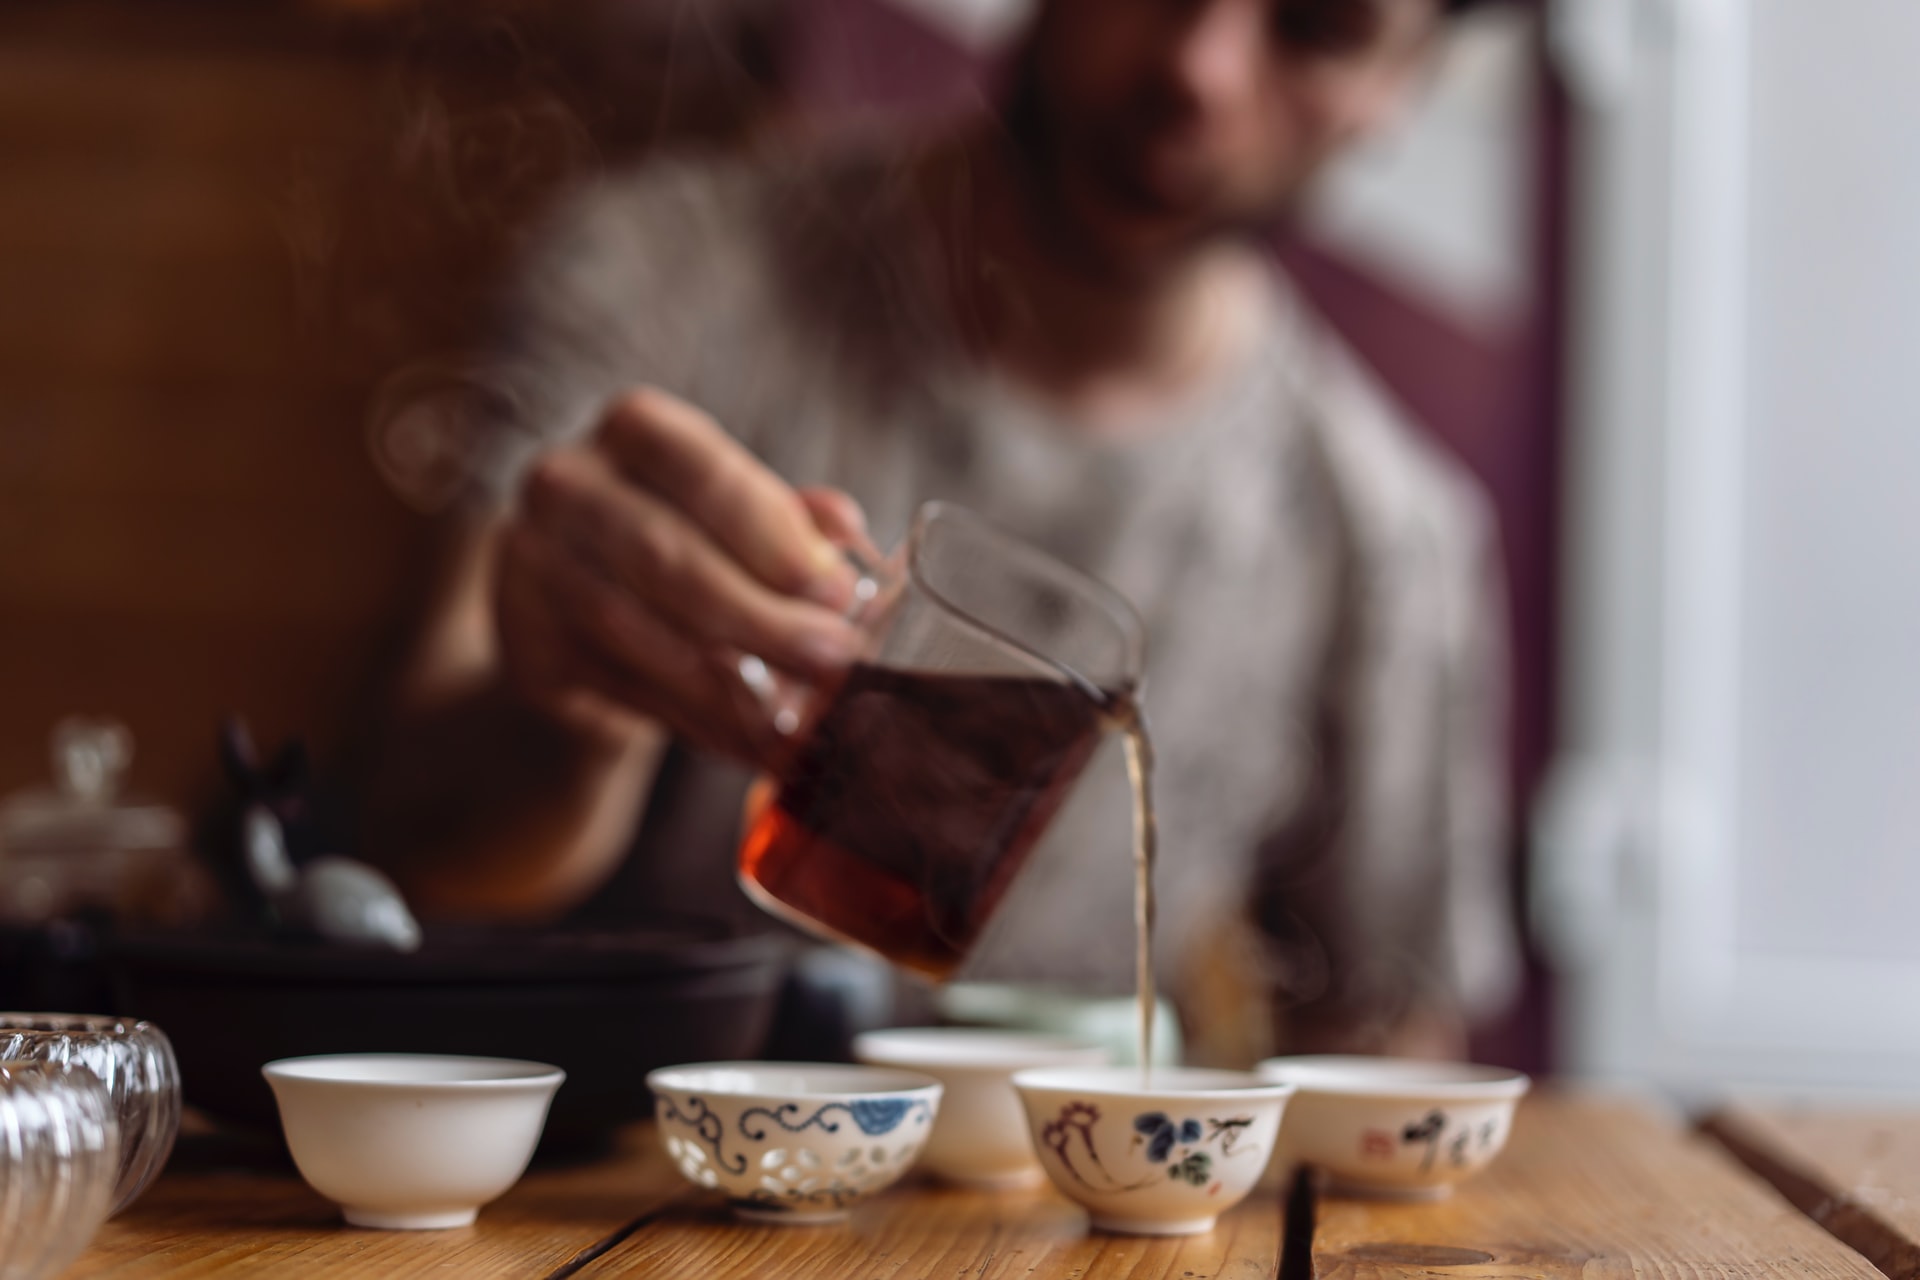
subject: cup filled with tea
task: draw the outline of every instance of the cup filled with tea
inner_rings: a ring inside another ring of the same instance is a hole
[[[1120,593],[954,505],[933,502],[920,510],[904,547],[870,570],[856,621],[870,637],[866,656],[835,685],[817,691],[801,712],[781,774],[759,788],[739,852],[739,878],[746,892],[768,910],[822,936],[863,947],[927,979],[944,982],[960,967],[1107,730],[1126,732],[1142,818],[1148,754],[1136,702],[1143,671],[1144,627]],[[1135,851],[1143,868],[1151,844]]]

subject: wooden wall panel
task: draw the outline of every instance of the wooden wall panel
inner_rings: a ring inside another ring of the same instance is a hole
[[[210,788],[214,723],[226,708],[248,711],[267,729],[339,741],[342,708],[362,692],[419,560],[420,526],[382,487],[361,445],[356,396],[327,370],[302,327],[278,205],[300,154],[343,162],[373,125],[357,75],[324,54],[246,48],[122,47],[75,25],[0,38],[0,332],[0,789],[45,776],[44,734],[59,716],[77,711],[125,717],[139,742],[135,777],[144,788],[186,804]]]
[[[735,38],[718,5],[703,19],[698,48],[676,48],[645,5],[410,4],[369,8],[196,0],[85,0],[0,6],[0,793],[45,777],[45,736],[56,719],[73,711],[124,717],[137,736],[136,784],[188,806],[215,791],[213,732],[223,712],[245,712],[265,739],[300,732],[328,759],[369,719],[372,693],[424,587],[432,523],[396,499],[375,471],[363,418],[377,381],[409,361],[475,340],[520,228],[581,163],[632,158],[667,135],[726,140],[755,120],[771,88],[762,27],[742,23],[740,56],[717,56],[714,40]]]

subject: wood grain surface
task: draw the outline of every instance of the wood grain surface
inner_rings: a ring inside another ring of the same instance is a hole
[[[1859,1251],[1887,1275],[1902,1280],[1920,1277],[1920,1110],[1844,1108],[1833,1106],[1752,1103],[1727,1107],[1706,1121],[1706,1130],[1817,1222]]]
[[[351,1230],[268,1151],[192,1134],[162,1180],[122,1218],[108,1224],[68,1276],[122,1280],[217,1277],[445,1276],[604,1280],[623,1276],[780,1277],[793,1280],[1027,1280],[1304,1280],[1373,1280],[1378,1277],[1683,1277],[1687,1279],[1804,1277],[1876,1280],[1873,1264],[1802,1214],[1707,1137],[1640,1103],[1546,1095],[1525,1102],[1508,1152],[1447,1202],[1412,1204],[1284,1194],[1287,1176],[1279,1167],[1208,1236],[1154,1239],[1092,1232],[1083,1212],[1049,1188],[994,1194],[954,1190],[917,1176],[832,1227],[771,1227],[735,1223],[716,1194],[691,1190],[665,1160],[650,1126],[629,1131],[611,1154],[585,1164],[537,1167],[468,1229],[415,1233]],[[1718,1121],[1810,1185],[1846,1189],[1835,1202],[1871,1209],[1889,1231],[1904,1223],[1919,1131],[1908,1118],[1732,1112]]]
[[[484,1209],[473,1227],[445,1231],[397,1232],[362,1230],[344,1226],[336,1209],[305,1186],[272,1152],[201,1138],[185,1139],[166,1175],[126,1213],[104,1226],[87,1252],[66,1273],[73,1280],[182,1280],[189,1277],[363,1277],[420,1276],[536,1278],[568,1273],[629,1226],[687,1188],[664,1158],[649,1128],[624,1135],[612,1154],[589,1163],[532,1169],[506,1196]]]
[[[917,1177],[859,1209],[845,1224],[813,1227],[748,1226],[734,1221],[720,1197],[688,1187],[661,1154],[650,1125],[629,1132],[611,1157],[568,1168],[537,1168],[468,1229],[417,1233],[363,1231],[343,1226],[335,1209],[258,1149],[224,1150],[216,1140],[193,1137],[164,1178],[123,1217],[108,1224],[67,1275],[72,1278],[199,1280],[204,1277],[336,1277],[438,1275],[465,1277],[755,1276],[888,1278],[1127,1277],[1138,1280],[1264,1280],[1278,1275],[1284,1230],[1283,1185],[1273,1176],[1207,1236],[1154,1239],[1091,1233],[1084,1212],[1048,1188],[991,1194],[960,1191]]]
[[[833,1226],[749,1226],[735,1222],[717,1198],[700,1197],[676,1203],[577,1274],[597,1280],[620,1276],[781,1277],[785,1280],[916,1280],[931,1277],[983,1280],[1124,1277],[1134,1280],[1265,1280],[1278,1275],[1285,1220],[1280,1183],[1271,1178],[1206,1235],[1166,1238],[1117,1236],[1091,1231],[1085,1213],[1050,1188],[994,1193],[960,1191],[918,1178],[856,1210],[848,1222]]]
[[[1424,1205],[1325,1197],[1316,1205],[1311,1270],[1316,1280],[1422,1276],[1656,1277],[1849,1277],[1877,1280],[1878,1274],[1864,1258],[1817,1227],[1708,1141],[1640,1102],[1543,1096],[1523,1104],[1508,1151],[1479,1177],[1460,1186],[1452,1199]]]

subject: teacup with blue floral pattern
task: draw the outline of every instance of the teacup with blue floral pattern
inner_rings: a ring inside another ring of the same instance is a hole
[[[919,1156],[931,1132],[943,1087],[930,1077],[904,1070],[802,1063],[721,1062],[662,1068],[647,1075],[662,1141],[679,1171],[692,1183],[724,1193],[738,1217],[757,1222],[818,1223],[843,1219],[854,1205],[896,1183]]]
[[[1133,1234],[1190,1234],[1211,1230],[1218,1215],[1242,1200],[1260,1180],[1270,1158],[1291,1086],[1265,1083],[1252,1073],[1157,1067],[1144,1082],[1139,1067],[1034,1069],[1014,1074],[1042,1166],[1059,1191],[1086,1207],[1097,1228]]]

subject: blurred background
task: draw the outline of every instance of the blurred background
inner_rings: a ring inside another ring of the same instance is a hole
[[[1516,673],[1514,900],[1532,939],[1527,997],[1476,1052],[1533,1069],[1650,1078],[1683,1093],[1735,1081],[1894,1089],[1920,1077],[1920,777],[1920,583],[1905,557],[1920,541],[1909,350],[1920,331],[1920,169],[1910,135],[1920,14],[1907,0],[1511,0],[1458,23],[1414,118],[1329,177],[1303,227],[1274,246],[1283,263],[1413,415],[1479,474],[1501,515]],[[658,153],[908,125],[977,106],[1021,0],[99,0],[0,0],[0,794],[0,864],[50,803],[52,729],[76,714],[123,722],[133,742],[106,839],[132,845],[187,840],[224,794],[215,736],[224,715],[242,713],[264,743],[299,735],[323,777],[349,778],[433,561],[444,460],[428,435],[373,429],[400,376],[456,366],[486,332],[491,302],[539,212],[572,180]],[[0,904],[15,921],[53,910],[44,892]]]

